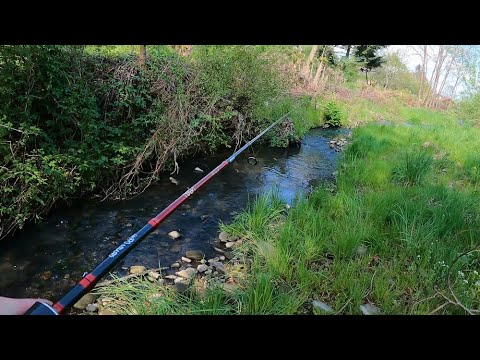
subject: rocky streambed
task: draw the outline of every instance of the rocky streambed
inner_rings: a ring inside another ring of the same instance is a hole
[[[116,315],[124,310],[127,303],[126,299],[121,297],[101,296],[101,288],[107,285],[115,286],[123,282],[142,278],[158,286],[158,292],[150,295],[149,300],[164,296],[164,289],[173,290],[179,293],[185,293],[193,286],[196,292],[200,294],[212,286],[221,286],[224,291],[232,293],[240,287],[239,283],[240,279],[244,278],[253,260],[245,257],[242,258],[235,256],[233,251],[244,243],[243,239],[231,236],[225,232],[220,232],[217,242],[213,248],[217,256],[207,259],[203,250],[189,250],[169,266],[153,269],[148,269],[142,265],[133,265],[128,269],[129,274],[117,279],[100,282],[95,289],[81,298],[73,307],[78,310],[80,315]],[[182,236],[176,231],[177,240]]]

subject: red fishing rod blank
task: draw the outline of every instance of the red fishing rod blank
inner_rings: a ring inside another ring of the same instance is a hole
[[[192,195],[229,164],[233,162],[237,156],[287,116],[289,112],[280,118],[247,143],[200,180],[179,197],[138,231],[129,238],[117,248],[104,260],[95,268],[91,272],[86,275],[62,298],[52,306],[46,304],[41,302],[36,302],[24,315],[56,315],[61,314],[74,305],[79,299],[90,291],[102,277],[109,273],[115,266],[147,236],[152,232],[182,204]]]

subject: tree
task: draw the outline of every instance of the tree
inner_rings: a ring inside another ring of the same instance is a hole
[[[384,62],[381,71],[379,75],[383,82],[385,88],[389,88],[394,80],[398,79],[400,73],[409,72],[401,56],[399,50],[388,54],[384,56]]]
[[[460,88],[468,87],[468,79],[472,78],[473,70],[478,57],[474,56],[476,49],[468,46],[460,45],[441,45],[435,46],[421,45],[411,47],[415,53],[419,56],[421,63],[418,70],[420,74],[421,78],[419,93],[419,102],[425,106],[430,107],[436,107],[440,105],[441,96],[448,92],[449,96],[454,97],[460,84]]]
[[[384,48],[388,45],[357,45],[354,50],[354,54],[357,60],[358,61],[363,63],[366,68],[370,70],[374,68],[380,67],[384,61],[382,56],[378,54],[379,50]]]
[[[364,66],[360,69],[365,73],[367,84],[368,82],[368,72],[375,68],[380,67],[384,61],[383,56],[378,55],[379,50],[384,48],[388,45],[357,45],[354,50],[354,55],[358,62],[363,63]]]
[[[146,45],[139,45],[139,61],[140,65],[144,66],[146,62]]]
[[[313,60],[314,59],[319,47],[319,45],[313,45],[306,63],[305,62],[304,71],[305,78],[308,78],[309,76],[310,70],[310,66]]]

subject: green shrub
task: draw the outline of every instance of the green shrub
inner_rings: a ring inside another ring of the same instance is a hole
[[[324,119],[324,123],[330,126],[340,126],[345,123],[346,119],[346,114],[340,105],[334,101],[331,100],[326,103],[324,107],[324,113],[323,117]]]
[[[174,169],[175,161],[195,152],[215,152],[219,148],[248,140],[295,105],[297,101],[286,96],[286,80],[276,68],[274,47],[244,46],[195,46],[191,58],[180,56],[170,46],[147,46],[147,64],[143,67],[138,64],[136,48],[128,46],[66,46],[1,45],[0,51],[0,239],[29,220],[40,216],[59,200],[94,192],[113,197],[125,197],[141,191],[159,176],[161,171]],[[308,128],[303,125],[301,111],[295,110],[289,126],[274,135],[272,144],[284,146],[300,137]]]

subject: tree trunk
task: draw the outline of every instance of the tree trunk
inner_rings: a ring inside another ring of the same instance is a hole
[[[418,97],[419,102],[421,102],[422,101],[423,89],[425,81],[426,74],[427,58],[427,45],[424,45],[423,57],[421,69],[421,80]]]
[[[435,96],[436,90],[436,83],[437,75],[441,66],[441,62],[440,60],[442,56],[443,49],[443,45],[439,45],[439,48],[436,59],[434,60],[435,62],[434,68],[429,82],[430,84],[430,90],[425,99],[424,105],[427,107],[430,107],[433,100]]]
[[[451,70],[452,65],[455,63],[455,58],[452,57],[452,58],[447,66],[446,72],[442,82],[440,85],[439,92],[438,90],[439,95],[441,95],[447,79]],[[435,101],[434,106],[437,106],[437,102],[436,103]]]
[[[457,73],[457,76],[454,86],[453,86],[451,98],[453,99],[455,96],[455,92],[461,76],[460,72],[458,75]]]
[[[318,67],[313,81],[315,86],[317,86],[318,82],[319,79],[324,70],[323,58],[326,50],[326,46],[324,46],[320,59],[320,62]]]
[[[435,76],[432,92],[432,94],[429,105],[431,107],[433,107],[436,102],[436,100],[438,93],[437,88],[439,84],[439,80],[441,75],[444,62],[446,58],[446,53],[444,45],[440,45],[440,47],[437,59],[438,63],[437,70]]]
[[[141,66],[145,66],[146,62],[146,45],[140,45],[139,48],[139,62]]]
[[[312,62],[318,49],[319,45],[314,45],[311,50],[308,58],[304,68],[304,72],[305,76],[308,76],[310,71],[310,65]]]
[[[351,45],[347,45],[346,58],[349,58],[350,55]]]

